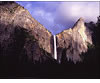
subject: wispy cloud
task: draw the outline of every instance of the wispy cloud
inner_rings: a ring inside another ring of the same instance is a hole
[[[54,34],[56,34],[60,32],[65,29],[72,27],[75,22],[81,17],[83,17],[86,22],[92,21],[96,22],[97,20],[98,15],[99,17],[99,2],[36,2],[32,1],[34,2],[17,2],[19,3],[27,9],[28,9],[31,15],[38,21],[43,25],[50,31]]]
[[[99,14],[99,3],[97,2],[63,2],[59,5],[58,12],[56,13],[60,13],[61,16],[65,18],[63,19],[75,20],[75,22],[78,18],[83,17],[84,18],[86,22],[92,21],[96,22],[98,20],[96,19]]]

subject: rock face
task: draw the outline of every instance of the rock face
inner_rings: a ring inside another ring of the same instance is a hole
[[[55,63],[56,61],[52,58],[53,56],[53,38],[51,33],[43,26],[38,22],[30,15],[28,11],[21,6],[14,2],[0,2],[0,58],[1,56],[0,61],[14,62],[22,62],[43,63]],[[88,50],[88,43],[92,44],[91,35],[91,34],[87,27],[85,26],[84,21],[81,17],[77,22],[74,27],[57,34],[57,49],[58,61],[62,63],[70,60],[74,62],[75,63],[78,61],[82,61],[81,57],[80,55]]]
[[[63,61],[62,62],[66,59],[69,61],[70,60],[74,61],[75,64],[77,61],[82,61],[81,57],[80,55],[88,50],[88,43],[91,44],[92,44],[91,35],[91,33],[90,33],[88,28],[85,26],[83,18],[80,18],[76,23],[73,28],[67,29],[69,30],[64,30],[64,31],[57,35],[57,42],[58,40],[57,44],[58,42],[57,46],[58,58],[59,62]]]
[[[53,59],[50,54],[52,50],[51,51],[52,46],[51,41],[52,37],[51,33],[47,30],[38,22],[30,15],[28,11],[16,3],[14,2],[0,2],[0,56],[4,58],[5,56],[7,60],[12,61],[12,62],[18,59],[22,61],[23,60],[30,62],[34,62],[33,63],[49,59],[48,61],[50,60],[52,61]]]

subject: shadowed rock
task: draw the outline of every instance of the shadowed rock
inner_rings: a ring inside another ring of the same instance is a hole
[[[21,54],[24,55],[26,55],[28,59],[28,61],[34,62],[35,61],[41,61],[40,57],[42,57],[42,55],[48,55],[52,58],[54,53],[53,52],[53,37],[51,33],[42,25],[33,18],[28,11],[18,4],[14,2],[0,2],[0,44],[1,52],[5,53],[4,55],[8,55],[8,54],[12,53],[12,57],[14,55],[22,57]],[[75,63],[78,61],[82,61],[80,54],[81,54],[87,51],[88,47],[88,43],[92,44],[91,35],[90,31],[88,29],[85,25],[84,23],[84,19],[82,18],[80,18],[76,23],[73,28],[67,29],[69,30],[65,30],[57,35],[57,49],[58,61],[60,62],[64,59],[60,59],[62,58],[62,54],[66,59],[64,60],[71,60]],[[9,47],[11,45],[14,47]],[[42,49],[43,51],[40,50]],[[12,51],[13,50],[15,51]]]
[[[42,57],[46,57],[45,58],[44,62],[46,59],[50,59],[52,63],[53,58],[51,57],[52,55],[51,49],[52,47],[51,40],[51,36],[52,36],[50,32],[42,25],[33,18],[28,11],[18,4],[14,2],[0,2],[0,56],[2,56],[10,59],[6,59],[10,61],[11,61],[12,58],[13,60],[17,59],[21,60],[25,58],[28,62],[34,62],[32,63],[38,62],[42,63],[42,62],[44,58],[40,58]],[[13,59],[14,58],[16,59]]]

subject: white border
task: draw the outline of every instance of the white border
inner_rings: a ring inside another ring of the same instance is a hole
[[[86,80],[82,79],[23,79],[25,80],[19,79],[7,79],[3,80],[0,80],[0,83],[100,83],[100,80],[98,79],[84,79]]]

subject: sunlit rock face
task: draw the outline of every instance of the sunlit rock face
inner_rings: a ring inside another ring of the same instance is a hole
[[[18,4],[14,2],[0,2],[0,56],[5,56],[9,58],[10,57],[9,61],[11,61],[11,56],[14,61],[13,57],[19,60],[21,59],[33,62],[33,63],[38,62],[43,63],[40,61],[44,61],[47,60],[53,62],[52,60],[53,60],[51,53],[52,44],[51,43],[51,36],[52,36],[50,32],[42,25],[33,18],[28,11]],[[43,56],[46,55],[48,56]]]
[[[92,44],[91,35],[91,34],[86,26],[85,26],[83,18],[80,18],[76,23],[73,28],[67,29],[69,30],[65,30],[57,35],[57,47],[58,51],[57,49],[58,53],[58,60],[61,62],[62,59],[63,61],[65,58],[69,61],[70,60],[74,62],[75,63],[79,61],[83,61],[82,60],[80,55],[88,50],[88,43]],[[63,59],[62,58],[63,56]]]
[[[33,18],[28,11],[21,6],[14,2],[0,2],[0,58],[1,56],[0,61],[7,59],[4,61],[12,62],[10,63],[19,61],[23,62],[42,63],[56,63],[56,62],[53,58],[53,37],[51,33],[42,25]],[[57,51],[58,61],[61,62],[65,62],[70,60],[74,62],[75,63],[79,61],[82,61],[80,54],[81,54],[87,51],[88,49],[88,43],[92,44],[91,35],[91,34],[87,27],[85,26],[84,21],[81,17],[74,26],[74,27],[57,34]]]

